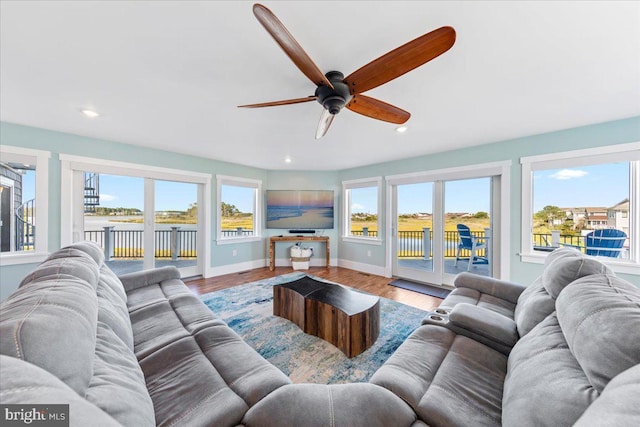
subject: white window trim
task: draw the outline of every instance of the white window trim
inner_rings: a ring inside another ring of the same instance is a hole
[[[36,168],[35,187],[36,219],[36,224],[37,230],[35,238],[35,250],[29,253],[23,252],[10,252],[0,253],[0,266],[4,266],[34,263],[38,263],[44,261],[49,254],[48,241],[48,230],[49,210],[48,205],[49,185],[49,160],[51,157],[51,153],[47,151],[24,148],[4,145],[0,145],[0,154],[4,158],[8,155],[13,160],[29,164],[35,164]]]
[[[382,199],[382,176],[366,178],[342,181],[343,206],[342,225],[343,230],[341,240],[347,242],[360,243],[374,245],[382,245],[382,229],[381,225]],[[348,190],[360,188],[369,188],[376,187],[377,191],[377,230],[378,235],[376,237],[352,236],[349,234],[350,230],[349,223],[350,225],[351,205],[350,197],[347,196]]]
[[[262,240],[262,181],[260,180],[216,174],[217,185],[216,194],[217,201],[216,206],[217,217],[216,224],[216,244],[219,245],[253,242]],[[240,237],[236,236],[228,237],[223,237],[221,222],[222,218],[221,211],[221,188],[223,184],[251,188],[255,189],[254,206],[254,231],[253,236]]]
[[[494,236],[497,246],[493,247],[500,255],[499,259],[494,257],[494,264],[497,268],[493,271],[495,276],[504,280],[509,280],[510,276],[510,223],[511,173],[512,160],[492,162],[402,174],[385,176],[386,184],[386,236],[393,236],[392,223],[391,219],[393,210],[392,189],[394,185],[419,183],[429,181],[440,181],[470,179],[481,178],[489,176],[500,176],[500,189],[499,208],[493,214],[500,225],[498,235],[494,229]],[[392,241],[388,238],[387,245],[387,253],[385,269],[390,278],[392,270]]]
[[[631,143],[620,144],[601,147],[524,157],[520,159],[522,170],[522,189],[521,248],[520,257],[522,262],[542,264],[549,253],[543,253],[534,252],[531,233],[532,227],[533,205],[533,172],[539,170],[553,169],[609,163],[620,161],[640,161],[640,141]],[[628,260],[624,260],[604,257],[595,257],[610,266],[615,272],[638,275],[640,274],[640,211],[640,198],[635,201],[635,213],[629,217],[630,226],[629,237],[632,242],[632,251]],[[640,171],[631,164],[630,173],[630,198],[640,193]]]
[[[211,236],[211,174],[125,162],[94,158],[65,154],[60,154],[61,168],[61,246],[67,246],[73,242],[74,221],[83,221],[83,212],[74,212],[74,187],[73,183],[74,171],[88,171],[106,174],[121,175],[162,180],[172,180],[203,185],[203,198],[204,202],[203,217],[199,215],[198,222],[202,218],[202,233],[204,237],[202,246],[203,274],[208,278],[209,261],[211,257],[211,249],[210,240],[206,236]],[[77,177],[83,182],[82,177]]]

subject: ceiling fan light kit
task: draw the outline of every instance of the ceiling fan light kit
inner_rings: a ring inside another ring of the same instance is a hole
[[[313,96],[265,103],[242,105],[238,107],[254,108],[294,104],[316,100],[324,107],[316,133],[316,140],[325,135],[335,116],[345,107],[354,112],[371,118],[396,124],[404,124],[410,117],[410,113],[385,102],[361,94],[386,83],[418,67],[444,53],[453,46],[456,36],[455,30],[451,27],[442,27],[417,38],[391,51],[367,64],[346,77],[341,72],[333,71],[324,74],[312,60],[275,15],[267,7],[256,3],[253,7],[254,14],[258,20],[304,75],[312,81],[317,87]]]

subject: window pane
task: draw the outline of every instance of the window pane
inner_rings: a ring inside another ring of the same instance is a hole
[[[350,226],[348,231],[348,235],[366,237],[378,237],[378,202],[377,198],[378,194],[378,187],[365,187],[363,188],[356,188],[348,190],[350,203]]]
[[[1,252],[26,251],[34,251],[36,227],[35,218],[35,166],[21,163],[3,162],[0,166],[0,246]]]
[[[221,204],[220,208],[222,237],[242,237],[253,236],[255,232],[255,226],[254,222],[255,214],[254,210],[256,193],[256,188],[221,184]]]
[[[533,175],[533,243],[535,248],[541,249],[563,245],[573,245],[585,252],[593,254],[586,250],[587,244],[585,236],[597,230],[610,229],[617,229],[629,236],[630,182],[630,162],[619,162],[614,163],[559,169],[536,170]],[[614,254],[624,259],[629,257],[630,243],[628,237],[623,243],[622,249]]]

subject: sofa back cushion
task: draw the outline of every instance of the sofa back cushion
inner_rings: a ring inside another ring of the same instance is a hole
[[[64,382],[79,395],[84,397],[124,425],[155,425],[153,405],[147,389],[142,371],[133,352],[133,336],[126,306],[126,295],[120,281],[102,262],[101,250],[95,243],[83,242],[57,251],[25,278],[18,290],[0,305],[0,354],[11,356],[29,362],[46,370]]]
[[[92,257],[82,250],[71,248],[64,251],[66,256],[56,253],[44,262],[22,282],[18,290],[6,299],[0,307],[0,353],[27,361],[47,370],[63,381],[77,393],[83,395],[91,380],[96,340],[96,324],[98,308],[96,290],[99,274],[99,268]]]
[[[560,294],[556,302],[556,312],[551,314],[517,342],[509,356],[507,375],[505,379],[502,406],[502,418],[504,426],[552,426],[573,424],[598,397],[608,382],[622,371],[640,362],[638,347],[640,340],[640,290],[618,278],[603,274],[584,277],[570,284]]]
[[[565,289],[556,302],[558,318],[565,337],[574,356],[594,388],[600,393],[614,376],[640,363],[640,289],[618,277],[603,274],[586,277],[575,282]]]
[[[524,336],[534,327],[555,310],[555,300],[563,289],[568,285],[579,278],[593,274],[614,274],[608,267],[596,259],[585,255],[573,248],[559,248],[548,255],[542,275],[523,291],[518,300],[514,313],[514,317],[520,337]]]

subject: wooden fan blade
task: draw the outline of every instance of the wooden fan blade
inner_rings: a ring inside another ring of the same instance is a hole
[[[253,7],[253,12],[258,20],[299,69],[317,86],[324,85],[333,88],[331,83],[294,38],[279,20],[269,9],[262,5],[256,3]]]
[[[345,107],[350,110],[368,117],[397,124],[403,124],[411,117],[410,113],[392,105],[376,99],[360,94],[353,96],[351,100]]]
[[[277,101],[261,103],[253,104],[241,105],[237,108],[256,108],[273,106],[277,106],[293,104],[302,103],[316,100],[318,98],[315,96],[308,96],[308,97]]]
[[[322,138],[326,133],[334,119],[335,115],[331,114],[328,110],[324,109],[323,110],[317,129],[315,137],[316,140]]]
[[[351,94],[362,93],[392,80],[420,66],[442,54],[452,47],[456,38],[455,30],[451,27],[442,27],[407,43],[393,50],[369,63],[347,76],[344,80],[349,86]]]

